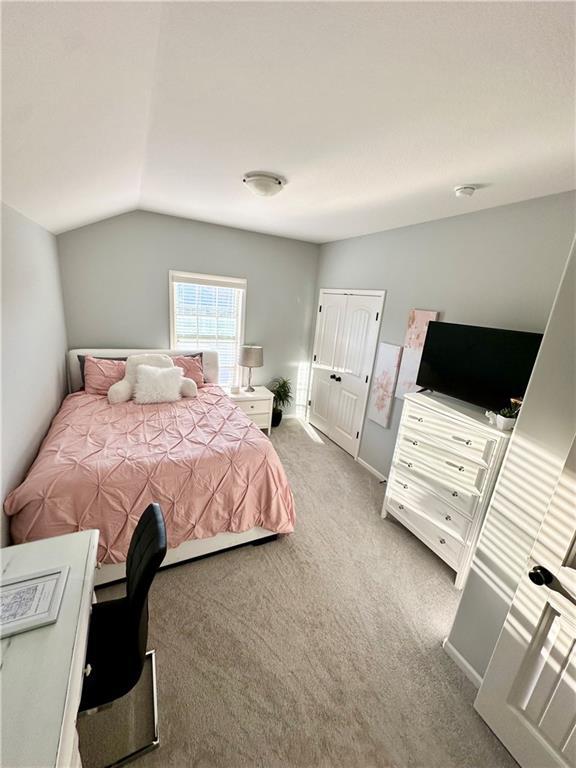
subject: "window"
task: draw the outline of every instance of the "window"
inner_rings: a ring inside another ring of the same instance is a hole
[[[170,271],[171,347],[175,349],[212,350],[217,351],[219,356],[219,378],[222,385],[231,386],[239,382],[237,359],[239,348],[243,341],[243,324],[246,283],[245,279]]]

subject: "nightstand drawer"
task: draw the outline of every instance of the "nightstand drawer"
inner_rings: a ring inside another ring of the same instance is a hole
[[[238,407],[246,413],[252,416],[263,414],[269,415],[271,411],[271,400],[259,400],[255,401],[241,401],[237,402]]]
[[[265,429],[269,428],[270,424],[270,413],[266,414],[250,414],[251,419],[255,424],[261,428],[265,428]]]

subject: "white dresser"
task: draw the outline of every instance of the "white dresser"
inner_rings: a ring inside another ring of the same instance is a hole
[[[405,396],[403,411],[384,502],[382,517],[391,514],[456,571],[456,587],[462,588],[468,572],[475,546],[511,433],[504,433],[489,425],[482,409],[442,395],[422,393],[413,393]]]

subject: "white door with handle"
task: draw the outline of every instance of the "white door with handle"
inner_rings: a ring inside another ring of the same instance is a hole
[[[575,440],[533,548],[524,577],[519,586],[474,706],[523,768],[576,768],[576,444]]]
[[[358,451],[379,329],[384,297],[384,292],[320,291],[318,317],[313,356],[309,417],[310,422],[331,439],[355,457]]]

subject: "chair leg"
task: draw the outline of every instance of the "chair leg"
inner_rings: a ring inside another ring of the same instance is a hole
[[[146,652],[146,657],[150,657],[152,668],[152,684],[153,708],[154,736],[152,741],[144,746],[136,750],[128,755],[121,758],[110,765],[106,768],[118,768],[123,765],[158,747],[159,745],[159,731],[158,712],[157,689],[156,664],[155,657],[155,649]]]

